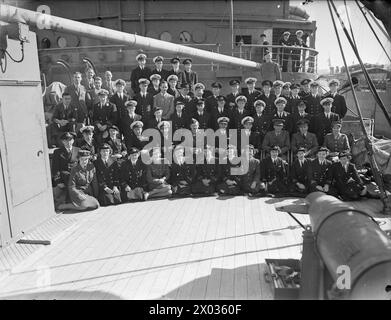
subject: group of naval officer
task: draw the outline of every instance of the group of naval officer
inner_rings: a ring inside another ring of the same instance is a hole
[[[222,83],[213,82],[208,93],[195,72],[190,58],[183,60],[184,70],[180,69],[180,59],[176,57],[171,59],[172,70],[163,69],[164,58],[160,56],[155,57],[153,71],[146,66],[147,57],[143,53],[135,57],[139,65],[132,71],[130,79],[131,90],[126,90],[126,82],[121,79],[113,81],[111,71],[106,71],[103,79],[88,69],[84,80],[80,72],[74,73],[73,84],[66,88],[61,101],[54,109],[51,142],[59,148],[54,151],[52,162],[52,170],[56,208],[82,210],[134,200],[146,200],[151,197],[157,197],[222,194],[237,195],[246,193],[251,196],[296,194],[303,195],[317,190],[346,199],[355,199],[365,195],[366,189],[354,165],[350,161],[350,148],[347,136],[341,132],[342,120],[348,111],[344,97],[338,94],[339,81],[335,78],[329,82],[330,91],[324,95],[320,94],[318,82],[305,78],[300,84],[265,80],[261,82],[261,90],[256,88],[257,79],[251,76],[245,80],[246,88],[241,89],[239,80],[234,79],[229,82],[231,93],[225,96],[221,94]],[[201,150],[193,144],[186,146],[179,141],[173,142],[168,137],[179,129],[190,129],[194,138],[203,130],[210,129],[220,133],[226,143],[219,146],[220,138],[213,147],[205,142]],[[156,129],[160,134],[162,143],[147,150],[143,148],[151,142],[151,137],[142,135],[145,129]],[[239,172],[243,165],[234,160],[241,156],[249,162],[248,169],[244,174],[233,174],[235,167]],[[153,161],[149,164],[143,164],[142,153],[148,153]],[[249,143],[241,145],[242,131],[247,136]],[[202,157],[201,164],[188,160]],[[294,154],[294,160],[289,162],[289,154]],[[166,161],[168,151],[173,160]],[[236,129],[233,137],[229,129]]]

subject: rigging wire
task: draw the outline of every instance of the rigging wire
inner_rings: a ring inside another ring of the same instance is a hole
[[[368,152],[368,156],[375,180],[378,185],[381,194],[381,198],[384,205],[384,212],[390,209],[387,199],[387,195],[384,188],[383,179],[376,162],[373,151],[373,146],[367,132],[364,124],[362,115],[361,111],[351,76],[346,60],[342,45],[337,28],[331,6],[332,5],[335,12],[340,21],[346,35],[348,36],[347,31],[343,24],[340,18],[332,0],[327,0],[328,7],[333,24],[340,50],[343,60],[352,91],[353,96],[359,116],[360,124],[362,128],[363,132],[365,138],[366,148]],[[353,48],[353,44],[350,40],[350,43]],[[358,59],[361,63],[361,60],[358,56]],[[357,50],[354,47],[353,50]]]
[[[358,51],[351,38],[348,31],[347,30],[344,23],[339,14],[333,2],[333,0],[328,0],[328,1],[332,6],[335,13],[341,25],[346,37],[358,60],[366,80],[368,84],[370,90],[375,100],[382,110],[385,118],[390,126],[391,126],[391,118],[382,100],[377,92],[375,87],[360,56]]]
[[[370,28],[385,53],[389,61],[391,62],[391,59],[383,45],[376,33],[366,15],[361,6],[359,5],[358,0],[355,0],[356,3],[364,17]]]
[[[357,47],[357,46],[353,32],[352,25],[350,20],[350,16],[348,11],[347,4],[346,0],[344,0],[345,11],[346,13],[347,18],[349,25],[351,36],[355,46]]]

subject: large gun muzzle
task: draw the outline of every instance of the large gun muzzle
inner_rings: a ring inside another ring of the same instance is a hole
[[[335,283],[335,288],[342,289],[348,299],[391,299],[391,241],[371,216],[333,197],[320,192],[314,192],[307,196],[309,206],[308,210],[315,238],[315,246],[320,257]],[[339,280],[346,275],[350,277],[341,282],[344,288],[338,288]]]

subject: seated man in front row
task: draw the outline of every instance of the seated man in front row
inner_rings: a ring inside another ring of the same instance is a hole
[[[219,195],[229,195],[233,196],[242,194],[240,187],[240,174],[239,176],[240,166],[239,159],[237,156],[237,148],[233,145],[229,145],[227,150],[227,154],[226,158],[220,157],[218,166],[219,170],[220,183],[217,187]]]
[[[261,164],[261,180],[266,186],[266,190],[269,194],[276,195],[285,195],[288,191],[288,166],[287,162],[277,155],[281,154],[280,153],[280,149],[277,145],[271,147],[270,152],[270,157],[265,158]]]
[[[363,183],[360,177],[354,164],[350,163],[350,154],[346,152],[340,152],[338,156],[339,162],[334,163],[332,166],[332,177],[333,183],[339,196],[345,201],[354,200],[358,200],[361,196],[365,196],[367,192],[366,188]]]
[[[171,181],[173,194],[180,197],[183,196],[187,196],[191,195],[192,191],[191,186],[195,179],[195,166],[187,162],[192,161],[191,157],[190,159],[184,155],[185,149],[181,144],[174,149],[174,153],[173,162],[171,166],[171,170],[170,179]]]
[[[128,159],[123,162],[121,166],[120,175],[120,179],[122,187],[122,198],[127,201],[142,200],[147,200],[150,194],[146,190],[147,186],[146,173],[146,167],[140,158],[140,150],[134,147],[130,147],[128,151]]]
[[[254,158],[254,154],[255,150],[254,146],[250,144],[243,148],[242,161],[248,161],[248,163],[246,164],[248,171],[241,175],[240,186],[243,192],[248,194],[250,196],[254,196],[258,194],[261,190],[264,191],[266,185],[261,184],[260,177],[260,160]],[[244,167],[243,163],[241,167]]]
[[[77,148],[73,146],[75,134],[70,132],[64,132],[59,138],[62,146],[54,151],[53,155],[52,164],[52,173],[53,193],[55,208],[59,205],[69,201],[68,187],[67,189],[70,173],[72,168],[76,166],[77,162]]]
[[[96,169],[96,173],[98,182],[99,191],[98,196],[98,200],[101,206],[104,206],[120,204],[122,202],[120,192],[119,172],[120,168],[118,163],[115,158],[111,157],[112,153],[111,147],[106,143],[100,145],[99,156],[95,162],[94,160],[94,165]]]
[[[331,195],[335,196],[336,194],[335,189],[331,186],[332,178],[332,162],[326,159],[328,154],[328,149],[324,147],[320,147],[317,152],[317,159],[312,160],[308,171],[309,185],[309,192],[315,192],[319,191]]]
[[[217,163],[218,159],[214,155],[215,150],[208,145],[204,150],[204,163],[200,164],[196,164],[196,174],[195,181],[192,186],[192,195],[215,195],[216,191],[216,183],[219,179],[218,174],[218,165]]]
[[[308,184],[309,186],[308,173],[309,167],[311,164],[311,160],[305,157],[307,151],[305,147],[301,147],[297,149],[297,158],[293,162],[290,169],[290,180],[291,178],[290,192],[295,195],[304,196],[308,194]]]

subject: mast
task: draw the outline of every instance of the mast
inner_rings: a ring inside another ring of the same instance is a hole
[[[105,28],[75,21],[20,8],[4,4],[0,4],[0,20],[11,23],[16,22],[22,23],[42,29],[46,29],[61,32],[69,33],[111,42],[117,44],[122,44],[138,48],[158,50],[169,52],[175,55],[189,56],[196,57],[219,63],[224,63],[240,67],[244,67],[256,69],[260,69],[260,63],[217,53],[181,45],[142,36]]]

